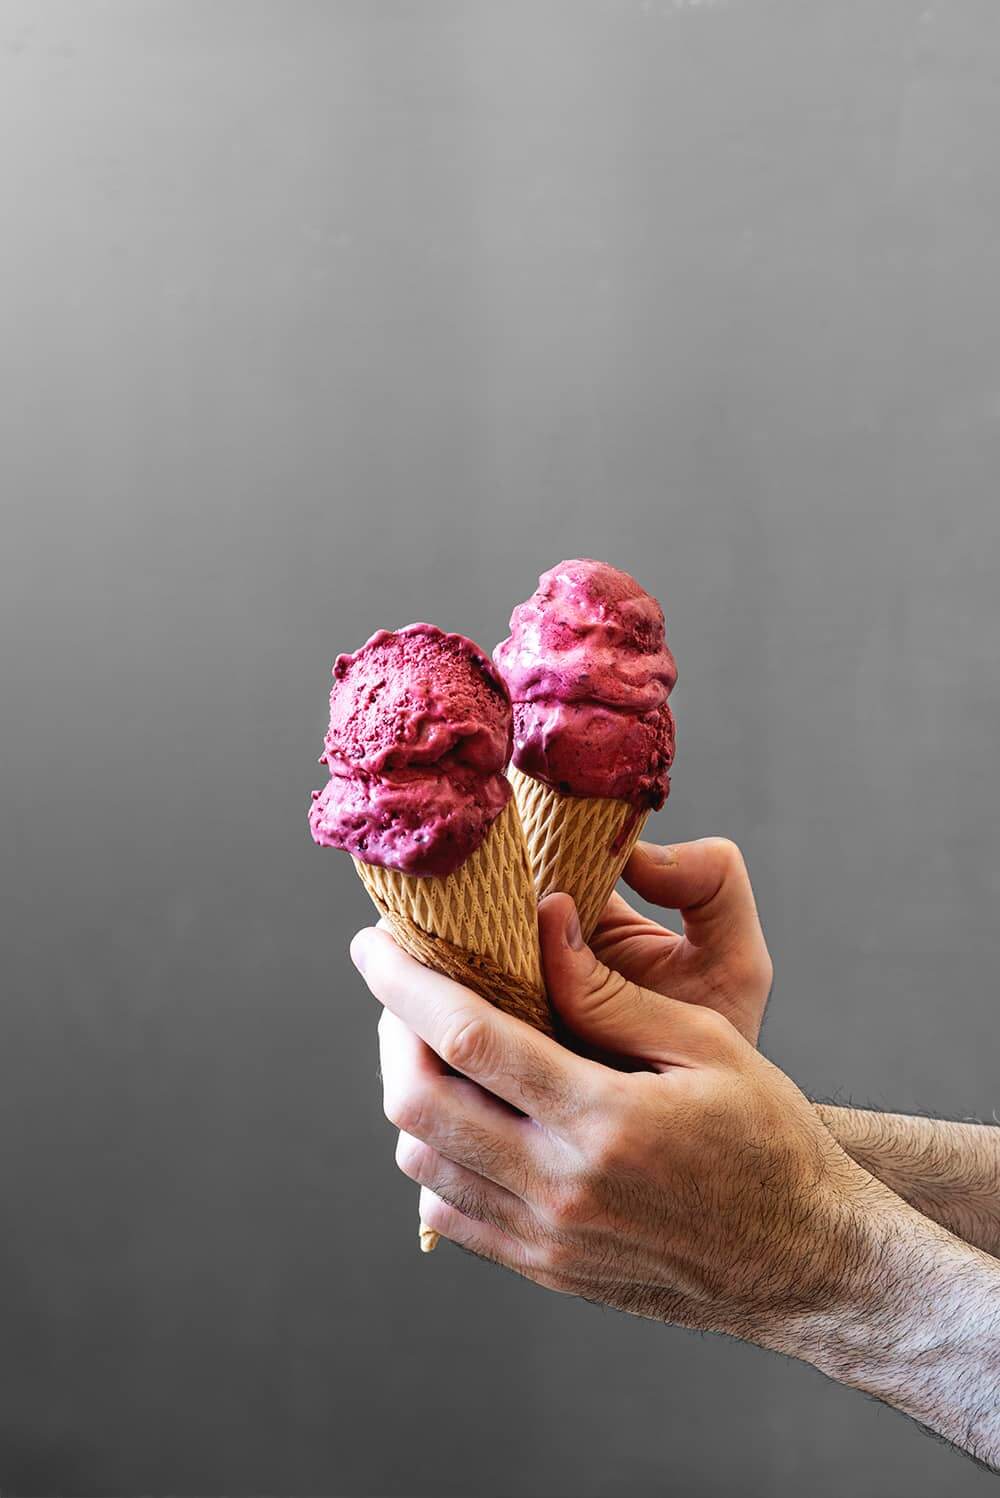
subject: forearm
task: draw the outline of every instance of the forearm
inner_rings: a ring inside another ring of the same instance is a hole
[[[953,1235],[991,1254],[1000,1256],[1000,1129],[987,1125],[952,1122],[815,1104],[819,1116],[846,1153],[920,1213],[947,1228]]]
[[[876,1204],[859,1219],[858,1242],[867,1246],[851,1268],[838,1271],[847,1293],[838,1300],[836,1290],[828,1314],[804,1316],[790,1328],[784,1347],[837,1381],[867,1393],[896,1408],[992,1468],[1000,1470],[1000,1266],[993,1259],[958,1239],[886,1193],[886,1205]]]

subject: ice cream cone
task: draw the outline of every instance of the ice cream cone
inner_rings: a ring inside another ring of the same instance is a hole
[[[536,901],[526,843],[513,798],[490,827],[482,843],[456,871],[443,877],[418,877],[355,859],[355,866],[378,911],[389,921],[399,945],[422,963],[470,987],[507,1012],[550,1034],[554,1031],[542,980],[536,919]]]
[[[537,904],[525,838],[505,770],[513,744],[512,702],[505,684],[489,657],[470,639],[419,621],[398,631],[378,630],[356,651],[339,655],[333,665],[329,723],[321,759],[330,773],[325,787],[313,792],[309,814],[310,833],[317,845],[348,851],[378,911],[387,921],[401,947],[424,964],[467,985],[500,1008],[551,1034],[554,1026],[543,987],[537,929]],[[438,1235],[423,1227],[420,1248],[429,1252]]]
[[[667,642],[660,604],[629,574],[592,558],[567,559],[541,574],[537,590],[510,614],[510,635],[497,646],[493,657],[512,698],[514,742],[508,770],[526,835],[538,897],[561,890],[574,897],[584,938],[590,937],[651,810],[658,809],[667,797],[675,744],[674,722],[668,699],[676,680],[676,664]]]
[[[647,820],[648,811],[621,799],[569,796],[511,766],[508,770],[526,839],[538,899],[558,890],[570,894],[576,905],[584,940],[588,941]]]
[[[419,1228],[419,1243],[421,1252],[426,1253],[433,1252],[436,1247],[439,1240],[439,1234],[421,1221]]]
[[[481,846],[454,872],[444,877],[417,877],[354,859],[355,867],[378,911],[388,921],[399,945],[423,964],[470,987],[505,1012],[523,1020],[546,1033],[553,1034],[552,1018],[542,981],[537,928],[536,903],[528,852],[514,798],[487,831]],[[421,1223],[420,1246],[423,1252],[433,1251],[439,1235]]]

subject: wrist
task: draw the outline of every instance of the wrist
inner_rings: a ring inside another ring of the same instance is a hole
[[[887,1191],[874,1190],[860,1218],[856,1201],[848,1206],[859,1254],[852,1269],[845,1272],[838,1292],[833,1284],[828,1305],[800,1315],[786,1328],[785,1351],[807,1362],[829,1377],[890,1404],[992,1465],[1000,1461],[1000,1444],[994,1398],[984,1403],[972,1393],[977,1388],[995,1390],[1000,1382],[1000,1273],[991,1258],[957,1239]]]
[[[1000,1247],[1000,1128],[968,1121],[962,1123],[814,1104],[816,1115],[850,1157],[923,1215],[942,1225],[955,1236],[996,1256]]]
[[[891,1376],[910,1355],[919,1308],[927,1282],[927,1261],[934,1258],[934,1246],[924,1240],[930,1226],[902,1201],[873,1181],[869,1192],[842,1200],[839,1233],[833,1235],[820,1302],[794,1317],[789,1327],[789,1351],[838,1381],[860,1389]]]
[[[795,1255],[801,1267],[795,1294],[789,1295],[757,1342],[811,1364],[842,1382],[853,1383],[870,1352],[874,1325],[887,1310],[887,1300],[896,1298],[895,1286],[902,1270],[898,1245],[910,1229],[909,1219],[917,1215],[888,1189],[838,1150],[840,1161],[808,1216],[809,1231],[800,1238]]]

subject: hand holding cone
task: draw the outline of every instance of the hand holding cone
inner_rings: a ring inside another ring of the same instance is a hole
[[[309,822],[316,842],[347,849],[377,910],[389,923],[400,946],[419,961],[473,988],[500,1008],[551,1034],[552,1020],[541,977],[535,893],[528,854],[515,800],[504,774],[512,740],[511,702],[490,658],[462,636],[447,635],[427,624],[394,633],[380,632],[354,655],[338,657],[324,757],[331,774],[326,788],[315,796]],[[437,1234],[421,1228],[421,1250],[430,1252]]]
[[[323,762],[330,772],[326,787],[314,793],[309,822],[316,843],[348,850],[378,912],[388,921],[400,946],[418,960],[472,988],[502,1009],[551,1034],[554,1026],[543,986],[537,930],[537,897],[559,889],[574,896],[585,940],[590,935],[651,810],[663,805],[674,751],[674,723],[667,699],[677,677],[658,603],[626,573],[585,558],[562,563],[541,576],[538,589],[511,617],[511,636],[496,648],[496,666],[470,639],[419,623],[396,632],[377,631],[358,652],[336,659]],[[438,1235],[421,1224],[420,1249],[431,1252]]]

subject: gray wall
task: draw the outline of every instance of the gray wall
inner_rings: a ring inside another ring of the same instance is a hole
[[[305,826],[332,658],[374,629],[426,616],[492,644],[540,568],[567,554],[597,554],[631,569],[663,598],[681,673],[676,790],[656,829],[671,839],[724,831],[746,847],[778,969],[766,1048],[808,1089],[896,1107],[988,1116],[999,1101],[995,1015],[998,925],[1000,302],[997,293],[1000,14],[994,0],[504,0],[500,2],[6,0],[0,11],[0,460],[9,533],[2,564],[5,969],[0,1054],[0,1486],[4,1493],[450,1495],[975,1494],[991,1480],[887,1411],[759,1351],[644,1324],[550,1296],[452,1251],[416,1254],[414,1192],[395,1172],[375,1074],[375,1008],[345,958],[348,936],[371,915],[347,860],[313,848]]]

